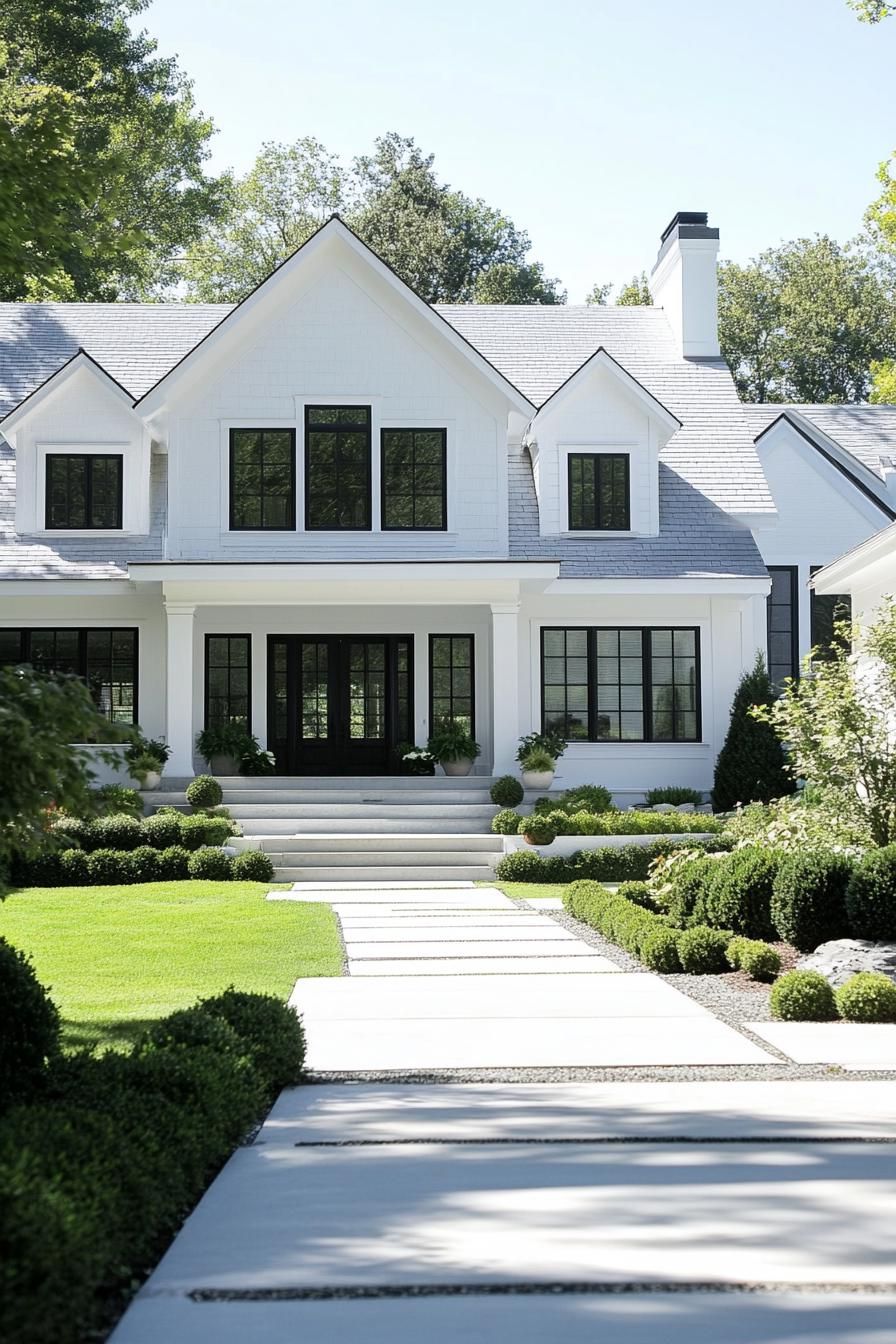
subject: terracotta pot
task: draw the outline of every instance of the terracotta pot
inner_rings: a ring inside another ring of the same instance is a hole
[[[555,771],[532,771],[522,770],[522,782],[525,789],[530,790],[538,790],[542,791],[549,790],[554,779]]]
[[[473,766],[473,761],[468,758],[459,758],[455,760],[440,762],[445,776],[457,777],[466,776],[471,773]]]

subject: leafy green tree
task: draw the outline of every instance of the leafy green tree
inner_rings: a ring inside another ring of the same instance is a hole
[[[871,362],[896,356],[896,311],[888,279],[873,256],[856,246],[841,246],[823,235],[812,239],[801,239],[766,251],[744,268],[732,262],[720,267],[720,342],[742,398],[751,401],[851,402],[865,400],[871,385]]]
[[[846,0],[850,7],[857,12],[860,21],[871,24],[875,24],[896,13],[896,5],[888,0]]]
[[[243,178],[228,178],[225,212],[187,257],[183,272],[191,298],[204,301],[236,301],[262,280],[318,227],[334,209],[398,274],[429,302],[559,303],[566,300],[556,281],[545,276],[541,264],[526,262],[530,239],[499,211],[440,182],[434,170],[434,157],[423,153],[413,140],[391,133],[376,140],[373,155],[357,157],[348,171],[315,140],[302,140],[291,146],[267,144],[250,172]]]
[[[896,403],[896,359],[886,361],[876,361],[871,364],[871,371],[873,381],[869,399],[872,403],[892,405]]]
[[[129,20],[148,6],[148,0],[4,0],[0,6],[0,45],[5,51],[4,106],[28,104],[32,90],[42,91],[43,108],[57,120],[42,166],[31,153],[7,153],[2,163],[4,232],[0,269],[0,299],[67,296],[82,299],[104,299],[144,295],[167,277],[172,259],[193,241],[218,207],[219,187],[203,170],[213,125],[194,108],[191,87],[174,59],[158,57],[154,39],[129,27]],[[17,213],[8,204],[27,197],[36,171],[44,203]],[[22,139],[22,127],[5,125],[4,140]]]
[[[727,735],[716,762],[712,802],[716,811],[727,811],[737,806],[757,802],[765,803],[793,792],[794,784],[786,765],[784,753],[776,731],[769,723],[754,716],[753,706],[769,707],[773,702],[773,692],[763,658],[758,653],[753,669],[743,675],[734,696]]]
[[[844,818],[869,829],[876,845],[896,842],[896,741],[891,728],[896,719],[896,606],[888,599],[867,629],[843,627],[844,638],[835,643],[828,658],[813,664],[811,674],[787,683],[779,699],[755,711],[758,722],[774,729],[786,746],[793,773],[808,780],[823,799],[839,811]]]
[[[586,297],[586,304],[589,306],[607,306],[613,287],[612,283],[595,283],[592,289]]]
[[[109,738],[110,722],[96,710],[85,684],[78,677],[46,674],[23,667],[0,669],[0,757],[3,773],[3,786],[0,790],[0,867],[5,867],[14,856],[32,853],[44,837],[46,810],[54,806],[88,816],[93,809],[90,761],[85,749],[70,745]]]
[[[640,275],[633,276],[631,280],[621,288],[615,301],[618,306],[652,305],[653,301],[646,273],[641,271]]]

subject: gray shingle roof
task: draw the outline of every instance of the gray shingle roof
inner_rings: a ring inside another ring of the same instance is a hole
[[[860,404],[839,405],[823,404],[768,404],[744,406],[747,422],[755,438],[785,411],[796,411],[877,475],[882,477],[881,456],[896,456],[896,406]]]
[[[730,512],[769,512],[773,506],[744,413],[723,360],[681,360],[663,311],[649,307],[437,305],[437,310],[536,405],[540,405],[601,346],[683,423],[663,451],[660,484],[660,538],[607,540],[540,539],[534,489],[527,455],[517,454],[511,462],[514,482],[511,552],[514,557],[561,556],[564,576],[639,575],[649,577],[766,573],[749,531],[730,516]],[[231,310],[229,305],[158,304],[0,304],[0,415],[7,413],[82,347],[137,398],[144,393]],[[10,504],[14,481],[13,457],[5,448],[0,455],[0,535],[7,543],[0,564],[6,574],[109,576],[121,575],[125,558],[159,558],[162,548],[162,529],[145,541],[21,542],[14,537]]]

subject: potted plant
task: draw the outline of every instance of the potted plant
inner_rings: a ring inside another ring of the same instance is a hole
[[[156,790],[159,786],[164,766],[171,753],[170,747],[161,739],[146,739],[138,730],[134,735],[124,754],[130,776],[137,781],[144,790]]]
[[[274,774],[276,769],[276,760],[273,752],[262,748],[255,737],[251,736],[249,740],[251,745],[243,752],[239,762],[239,773],[244,776],[268,776]]]
[[[481,753],[480,747],[463,725],[451,720],[447,720],[436,727],[427,744],[427,749],[434,761],[441,765],[444,773],[449,776],[465,776],[470,774],[474,761]]]
[[[240,764],[244,757],[257,748],[257,744],[242,723],[229,721],[205,727],[196,737],[196,747],[200,755],[206,760],[213,775],[236,775],[239,771]]]
[[[566,742],[558,732],[538,733],[534,732],[520,738],[517,754],[517,760],[521,766],[523,786],[527,789],[545,790],[550,788],[554,778],[557,760],[562,756],[566,748]]]
[[[436,763],[430,752],[411,743],[401,743],[396,749],[400,774],[415,776],[434,776]]]
[[[535,814],[521,819],[518,833],[522,834],[527,844],[541,847],[551,845],[556,837],[556,831],[553,825],[543,816]]]

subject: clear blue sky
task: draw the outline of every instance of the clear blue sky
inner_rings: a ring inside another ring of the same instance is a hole
[[[779,240],[824,231],[844,241],[858,231],[865,207],[876,196],[875,166],[896,149],[896,17],[875,27],[860,24],[844,0],[515,0],[452,0],[448,5],[404,0],[155,0],[141,20],[194,79],[197,103],[216,122],[213,167],[248,168],[261,142],[313,135],[346,159],[369,149],[376,134],[395,129],[434,153],[441,178],[501,208],[531,235],[534,256],[568,288],[570,302],[581,302],[595,280],[623,281],[654,261],[660,231],[676,209],[705,209],[722,232],[722,255],[742,261]]]

